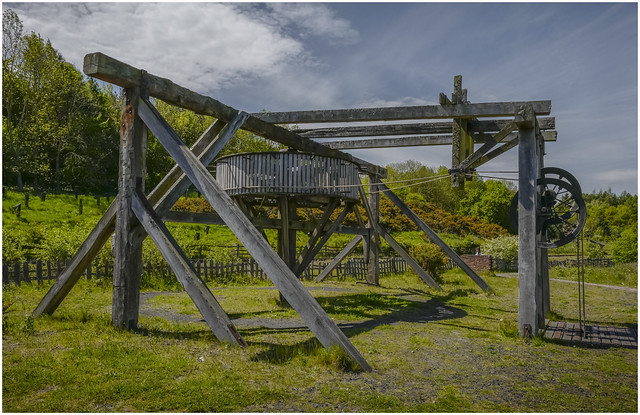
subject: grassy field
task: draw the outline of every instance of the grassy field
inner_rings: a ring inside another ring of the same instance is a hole
[[[372,373],[355,372],[340,351],[323,349],[308,330],[299,327],[295,312],[278,304],[278,293],[267,286],[212,286],[212,291],[236,324],[249,346],[244,350],[219,343],[203,323],[188,297],[182,292],[146,293],[138,332],[119,331],[110,326],[111,291],[107,283],[81,281],[54,315],[33,320],[28,315],[48,289],[44,286],[4,287],[3,297],[3,412],[123,412],[127,411],[208,412],[343,412],[499,412],[637,412],[637,350],[617,348],[593,349],[555,343],[536,337],[528,343],[514,335],[517,319],[517,279],[484,276],[496,293],[488,296],[456,270],[445,274],[444,293],[431,290],[411,273],[383,278],[379,288],[351,282],[304,283],[373,367]],[[637,291],[587,287],[587,319],[598,324],[637,325]],[[552,311],[565,319],[577,318],[577,289],[571,283],[551,282]]]

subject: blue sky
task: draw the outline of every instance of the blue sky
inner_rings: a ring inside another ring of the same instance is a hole
[[[637,193],[638,126],[637,87],[638,40],[636,3],[299,3],[3,3],[3,9],[13,8],[23,21],[26,31],[35,31],[48,38],[66,59],[81,69],[84,54],[99,51],[249,112],[401,105],[437,104],[439,92],[452,93],[454,75],[461,74],[471,102],[551,100],[559,141],[548,144],[545,165],[566,168],[580,180],[584,192],[610,188],[615,192]],[[450,147],[423,147],[387,150],[373,149],[354,152],[357,156],[382,165],[412,159],[431,166],[450,165]],[[483,168],[487,170],[516,170],[518,150],[511,150]]]

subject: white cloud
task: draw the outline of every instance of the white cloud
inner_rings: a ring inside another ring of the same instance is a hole
[[[68,61],[81,68],[84,54],[99,51],[160,76],[167,77],[178,83],[195,90],[205,92],[235,85],[245,79],[273,75],[289,64],[304,61],[308,56],[301,41],[282,32],[278,26],[256,18],[244,8],[233,5],[216,3],[41,3],[35,4],[22,3],[5,6],[13,8],[23,21],[26,31],[34,31],[49,39]],[[298,22],[309,26],[309,30],[316,34],[326,34],[331,31],[333,37],[350,35],[348,23],[342,19],[332,20],[332,15],[326,7],[313,8],[322,18],[315,27],[306,18]],[[303,13],[304,7],[291,9]],[[288,10],[278,11],[279,17]]]

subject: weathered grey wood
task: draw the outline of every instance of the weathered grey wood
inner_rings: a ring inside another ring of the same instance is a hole
[[[202,315],[207,324],[218,339],[229,344],[245,346],[247,345],[229,318],[206,285],[193,268],[190,261],[183,252],[162,221],[153,210],[149,202],[141,192],[135,192],[132,199],[132,208],[138,219],[151,238]]]
[[[326,243],[333,233],[333,230],[337,228],[344,219],[349,212],[353,209],[353,205],[349,203],[343,210],[322,237],[309,252],[306,253],[306,254],[297,265],[294,272],[296,276],[300,276],[308,266],[321,249]]]
[[[470,166],[488,153],[492,148],[510,135],[517,127],[514,121],[508,124],[494,136],[472,154],[463,160],[459,165],[459,169],[464,170]]]
[[[299,111],[285,112],[253,113],[252,115],[266,122],[277,124],[315,123],[328,122],[348,122],[421,119],[457,118],[494,117],[514,116],[513,108],[526,104],[531,104],[537,114],[544,115],[550,114],[551,108],[551,101],[529,101],[527,102],[504,102],[478,103],[444,106],[439,105],[371,108]]]
[[[519,141],[519,135],[515,135],[515,137],[513,138],[508,137],[505,143],[504,143],[499,147],[489,152],[477,160],[470,164],[469,168],[474,169],[482,165],[495,158],[518,145]]]
[[[305,270],[300,270],[300,265],[305,262],[305,257],[307,257],[323,234],[329,232],[324,232],[325,227],[329,221],[331,215],[341,201],[338,199],[332,199],[325,209],[322,216],[309,236],[307,243],[298,257],[295,265],[293,269],[294,273],[298,276]]]
[[[104,245],[114,231],[117,206],[117,196],[97,224],[82,244],[63,273],[57,272],[57,279],[32,314],[35,318],[43,313],[52,314],[57,308],[81,276],[83,271],[93,259]],[[241,112],[227,127],[220,120],[213,123],[196,142],[192,148],[194,152],[200,154],[201,161],[206,164],[210,163],[221,148],[234,134],[238,126],[235,122],[241,125],[243,119],[245,115]],[[190,182],[184,174],[176,165],[154,189],[148,197],[152,202],[157,201],[156,207],[158,211],[168,210],[178,199]],[[212,143],[216,138],[219,132],[220,134],[216,141]]]
[[[538,258],[536,221],[537,211],[537,190],[538,166],[537,147],[535,131],[535,114],[532,107],[522,109],[521,114],[516,115],[516,120],[520,134],[518,158],[518,168],[519,172],[518,187],[518,237],[519,241],[518,260],[519,304],[518,308],[519,334],[523,336],[536,336],[540,328],[538,319],[539,309],[538,297],[540,289],[538,278]]]
[[[425,283],[431,287],[442,291],[441,287],[413,258],[386,230],[381,224],[374,224],[374,227],[379,235],[383,237],[388,244],[399,254],[416,273]]]
[[[433,243],[434,243],[448,256],[482,289],[487,292],[491,292],[492,290],[490,286],[466,264],[454,250],[450,247],[421,219],[394,193],[384,183],[380,183],[380,186],[386,195],[401,211],[404,214],[422,230]]]
[[[136,329],[139,315],[140,281],[142,273],[142,240],[137,241],[132,237],[140,225],[131,208],[131,202],[137,179],[143,187],[146,173],[146,129],[138,115],[138,103],[141,92],[138,86],[126,89],[121,119],[120,138],[120,165],[118,183],[118,192],[115,231],[113,242],[114,263],[112,313],[112,323],[116,328]]]
[[[40,285],[43,283],[42,274],[43,270],[42,265],[42,260],[37,260],[36,263],[36,278],[39,285]]]
[[[454,124],[450,121],[446,122],[434,122],[403,124],[392,124],[336,127],[312,128],[302,128],[296,129],[297,133],[304,137],[317,139],[328,138],[363,137],[407,135],[440,134],[450,133]],[[513,120],[469,120],[468,125],[469,131],[489,133],[500,131],[506,125]],[[538,120],[540,130],[551,130],[555,129],[555,117],[540,117]]]
[[[362,236],[357,236],[352,239],[324,269],[318,275],[315,280],[317,282],[321,282],[334,271],[343,260],[357,247],[358,243],[362,240]]]
[[[28,283],[30,284],[31,282],[30,274],[29,269],[29,264],[28,262],[24,262],[23,265],[23,280]]]
[[[333,141],[326,141],[322,143],[331,148],[343,150],[348,149],[383,148],[409,147],[416,146],[430,146],[453,145],[453,135],[433,135],[431,136],[408,136],[388,138],[360,139]],[[475,143],[486,143],[491,137],[484,133],[472,133],[471,137]],[[557,141],[557,132],[553,131],[541,131],[542,136],[545,141]],[[504,140],[508,141],[519,138],[517,133],[511,133]]]
[[[201,95],[178,85],[167,79],[147,73],[142,74],[141,70],[119,61],[101,53],[94,53],[84,56],[84,74],[127,88],[131,85],[136,85],[142,77],[148,90],[149,95],[160,99],[168,103],[191,110],[197,113],[212,116],[225,122],[229,122],[236,115],[238,111],[212,98]],[[386,169],[357,158],[349,154],[334,150],[300,136],[293,132],[264,121],[254,116],[250,116],[243,125],[243,129],[293,148],[321,155],[338,158],[353,162],[365,171],[381,175],[381,177],[386,177]]]
[[[380,208],[379,202],[380,198],[378,191],[379,189],[378,185],[380,181],[379,177],[373,175],[369,175],[369,197],[368,204],[363,192],[362,194],[363,202],[368,206],[367,213],[369,217],[369,222],[375,231],[371,236],[367,244],[368,248],[367,277],[367,282],[370,284],[379,285],[379,259],[381,248],[380,234],[377,230],[377,224],[379,224]],[[360,186],[359,190],[363,189]]]
[[[140,105],[140,115],[146,124],[173,158],[203,195],[264,271],[288,302],[301,317],[323,346],[327,347],[338,346],[364,370],[371,371],[370,366],[313,297],[309,293],[283,261],[278,256],[248,219],[214,179],[208,171],[150,105],[141,100]]]
[[[350,199],[357,200],[358,194],[355,186],[359,183],[359,173],[356,165],[346,161],[307,153],[291,152],[257,152],[231,155],[219,158],[216,163],[217,180],[230,196],[265,196],[272,198],[274,194],[290,196],[302,196],[306,199],[312,196],[338,197],[342,199]],[[267,164],[272,164],[280,171],[272,177],[263,166]],[[316,163],[324,163],[325,167],[319,175],[317,171]]]

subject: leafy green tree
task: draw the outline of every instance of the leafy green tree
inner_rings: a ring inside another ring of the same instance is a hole
[[[621,236],[614,243],[612,250],[612,258],[615,262],[624,263],[636,262],[638,258],[638,236],[637,229],[629,228],[622,232]]]
[[[464,215],[473,216],[501,226],[504,228],[509,228],[508,210],[513,194],[502,182],[491,180],[484,182],[477,180],[473,180],[466,187],[466,195],[460,202],[460,206],[459,213]]]

